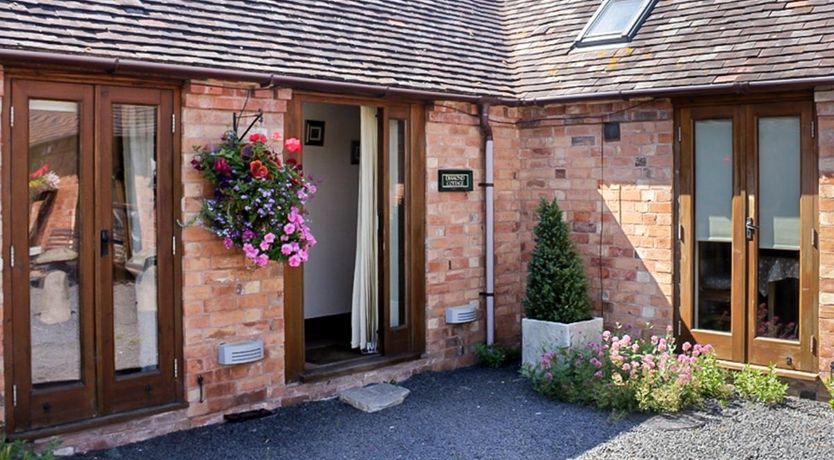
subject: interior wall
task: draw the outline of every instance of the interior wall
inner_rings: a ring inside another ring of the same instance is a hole
[[[303,156],[305,174],[312,178],[318,189],[316,196],[308,203],[309,225],[318,242],[310,252],[309,260],[304,265],[304,301],[305,319],[347,313],[351,311],[351,302],[356,242],[356,229],[359,165],[350,163],[351,142],[360,140],[360,118],[358,106],[312,103],[304,103],[303,116],[305,120],[325,121],[324,146],[304,145]]]

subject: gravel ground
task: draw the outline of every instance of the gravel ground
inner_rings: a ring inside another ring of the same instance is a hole
[[[574,458],[595,459],[667,458],[686,459],[726,459],[755,458],[792,459],[834,459],[834,412],[823,403],[793,399],[779,409],[736,402],[725,408],[711,406],[702,410],[671,417],[636,415],[616,420],[607,413],[556,402],[537,395],[513,369],[491,370],[476,367],[449,372],[418,375],[401,384],[413,391],[402,405],[374,414],[365,414],[334,400],[279,409],[274,415],[249,422],[217,425],[168,435],[140,443],[78,457],[90,459],[318,459],[546,459]]]

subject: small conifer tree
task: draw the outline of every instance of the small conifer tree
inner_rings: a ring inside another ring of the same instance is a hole
[[[582,263],[569,236],[568,224],[563,221],[563,215],[555,199],[551,202],[542,198],[537,211],[539,222],[533,231],[536,243],[529,266],[527,288],[524,306],[527,317],[532,319],[566,323],[571,323],[591,319],[591,306],[586,275]]]

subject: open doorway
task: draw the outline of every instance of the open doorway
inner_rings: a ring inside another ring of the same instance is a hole
[[[318,190],[315,198],[308,206],[310,225],[319,242],[315,251],[311,251],[309,260],[304,266],[304,297],[305,361],[308,369],[361,357],[362,350],[351,347],[351,315],[357,240],[357,217],[359,205],[360,165],[357,151],[361,135],[359,106],[321,103],[304,103],[303,107],[304,121],[304,172],[317,184]]]
[[[304,149],[288,157],[303,164],[305,173],[317,186],[316,197],[307,204],[308,222],[319,243],[302,268],[285,267],[287,382],[301,379],[309,381],[386,365],[418,357],[424,346],[423,314],[425,277],[423,245],[425,232],[424,123],[423,106],[359,98],[345,98],[300,94],[290,102],[285,135],[301,138]]]

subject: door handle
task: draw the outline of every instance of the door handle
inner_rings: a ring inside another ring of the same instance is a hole
[[[100,253],[102,257],[109,256],[110,240],[110,235],[108,230],[101,230],[101,246]]]
[[[745,227],[746,239],[750,242],[753,238],[755,232],[759,230],[759,226],[755,225],[754,221],[752,217],[748,217],[745,223]]]

